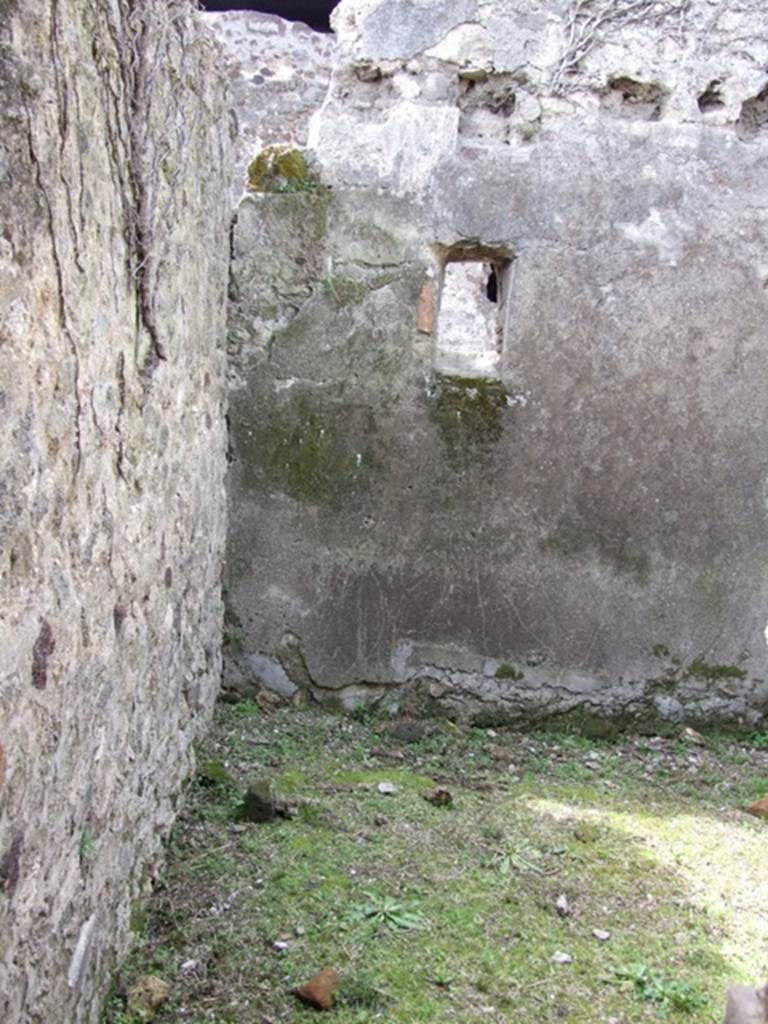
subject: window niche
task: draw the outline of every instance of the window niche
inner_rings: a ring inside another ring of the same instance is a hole
[[[437,330],[435,348],[435,369],[439,374],[470,378],[499,379],[503,345],[508,276],[511,259],[508,253],[491,248],[469,245],[444,249],[439,254]]]

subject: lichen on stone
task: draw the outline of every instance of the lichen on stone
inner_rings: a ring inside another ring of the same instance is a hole
[[[248,165],[246,187],[249,192],[276,193],[317,191],[320,187],[320,179],[310,168],[303,153],[299,150],[278,145],[263,148]]]
[[[322,279],[320,283],[325,294],[330,295],[336,310],[360,303],[369,290],[368,286],[364,283],[348,276],[337,274],[330,274]]]

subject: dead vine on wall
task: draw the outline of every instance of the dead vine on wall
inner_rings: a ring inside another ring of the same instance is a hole
[[[569,79],[578,69],[581,62],[595,47],[601,44],[611,35],[630,25],[645,23],[658,26],[665,25],[674,26],[681,36],[690,0],[573,0],[567,12],[565,24],[566,44],[550,83],[550,90],[555,95],[564,95],[575,86]]]
[[[110,151],[123,202],[124,228],[128,245],[131,278],[135,281],[139,322],[149,337],[149,346],[139,360],[145,391],[150,385],[153,371],[168,355],[158,326],[157,303],[162,277],[168,263],[174,225],[181,214],[183,187],[187,177],[196,173],[189,167],[188,154],[204,108],[202,102],[184,105],[181,100],[195,84],[193,68],[198,47],[208,45],[201,28],[189,14],[197,6],[190,0],[167,0],[163,3],[147,4],[129,0],[120,0],[108,12],[106,28],[117,54],[116,64],[103,54],[99,62],[111,120]],[[168,90],[168,78],[179,87]]]

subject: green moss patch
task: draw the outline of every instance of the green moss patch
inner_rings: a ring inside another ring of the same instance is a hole
[[[729,679],[744,679],[747,675],[747,671],[739,666],[723,664],[712,664],[707,662],[701,657],[697,657],[687,667],[686,674],[702,680],[717,681]]]
[[[256,431],[246,454],[249,463],[261,471],[269,484],[297,500],[311,504],[336,506],[354,495],[366,492],[376,462],[373,443],[375,420],[371,410],[341,405],[333,400],[303,393],[294,396],[270,412],[265,424]]]
[[[366,284],[353,278],[338,274],[331,274],[322,279],[321,284],[324,293],[330,297],[336,310],[361,303],[370,290]]]
[[[428,397],[430,417],[437,427],[444,443],[449,464],[456,469],[466,469],[479,458],[489,454],[502,438],[504,423],[504,414],[507,409],[508,392],[500,381],[441,375],[437,375]]]
[[[264,149],[248,164],[246,184],[247,190],[253,192],[308,192],[317,191],[321,186],[319,179],[310,169],[303,154],[300,150],[274,145]]]
[[[739,680],[747,678],[748,674],[747,670],[740,665],[720,663],[709,663],[702,655],[698,656],[686,665],[679,657],[673,655],[668,647],[663,644],[656,644],[652,651],[653,655],[659,659],[668,660],[670,664],[665,677],[660,682],[666,681],[673,685],[681,678],[694,678],[715,683],[731,680]]]
[[[510,679],[514,681],[519,681],[524,679],[524,672],[515,666],[507,662],[503,662],[498,667],[495,673],[495,677],[498,679]]]

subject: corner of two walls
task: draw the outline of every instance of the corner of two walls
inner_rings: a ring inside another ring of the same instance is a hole
[[[232,449],[225,684],[235,692],[351,705],[373,701],[483,721],[610,718],[656,727],[666,721],[759,723],[768,705],[766,479],[765,240],[768,227],[757,184],[766,146],[765,73],[738,49],[737,34],[761,35],[762,3],[750,0],[732,21],[699,2],[661,5],[659,19],[606,24],[604,39],[590,39],[577,6],[532,16],[517,5],[478,5],[472,1],[370,4],[345,0],[336,11],[337,58],[328,95],[310,128],[311,152],[329,189],[279,188],[243,198],[234,232],[230,325]],[[438,344],[442,254],[464,257],[502,255],[503,336],[492,374],[446,374]]]

